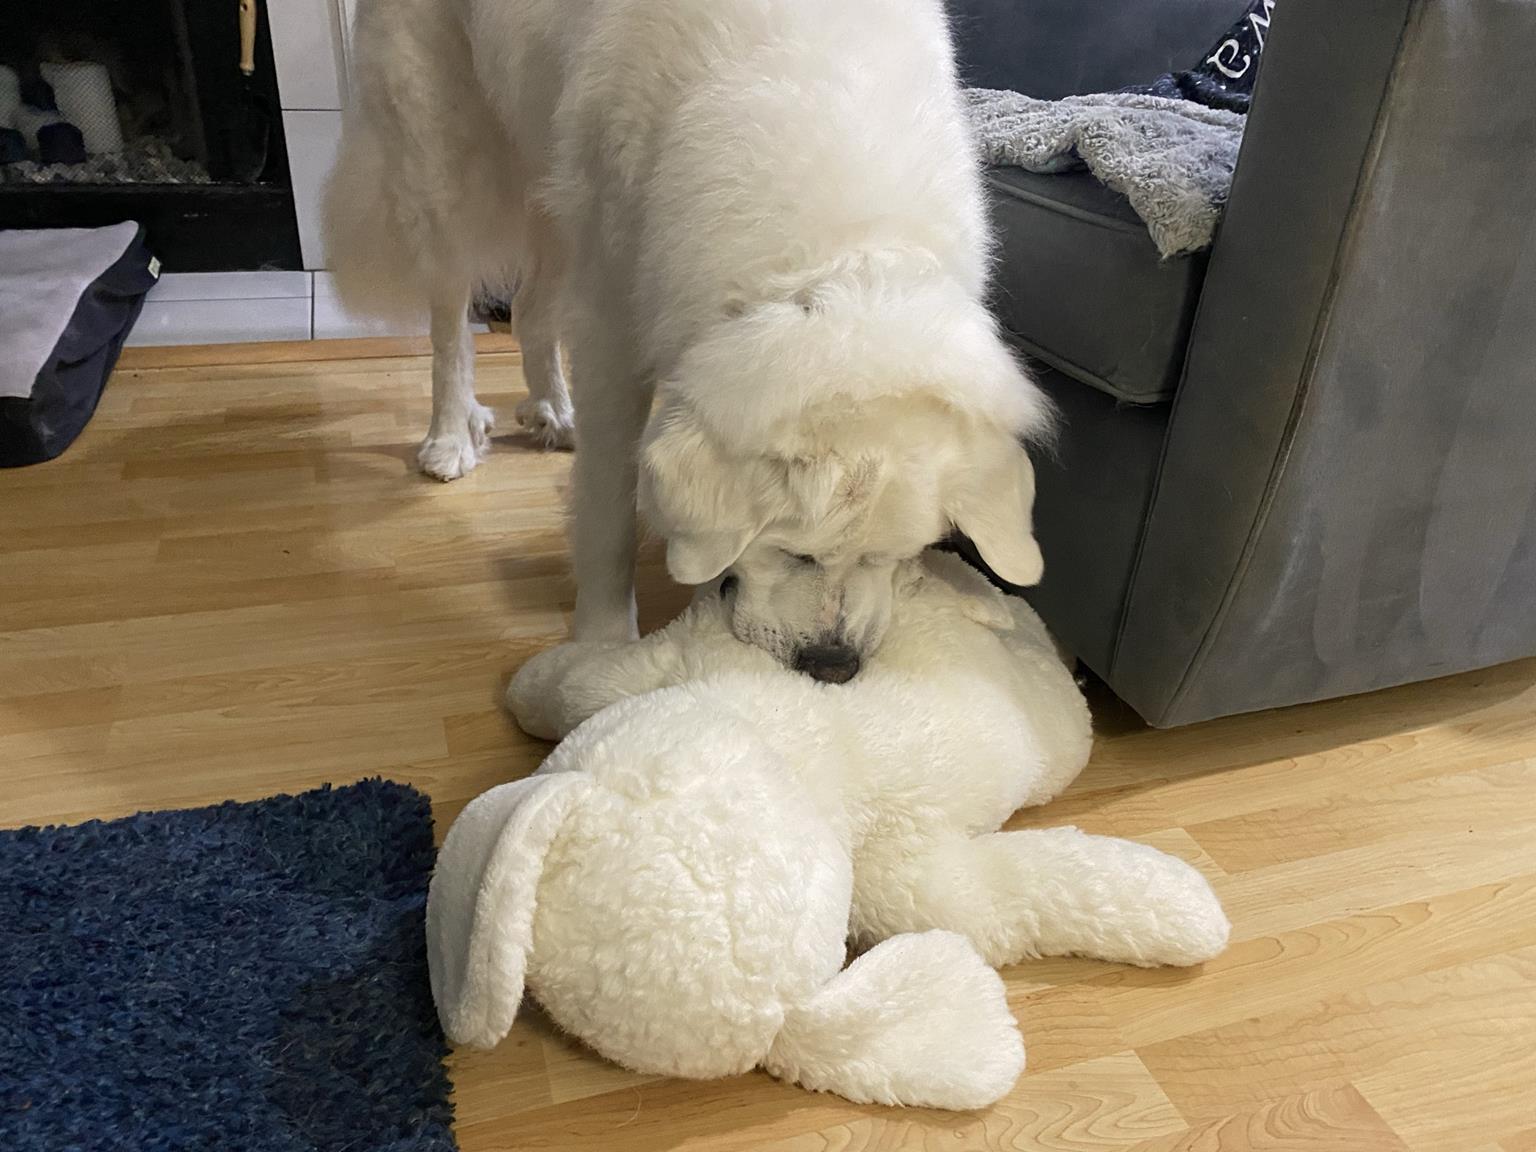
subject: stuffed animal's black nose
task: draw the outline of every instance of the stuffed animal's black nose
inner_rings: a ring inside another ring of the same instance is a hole
[[[858,652],[850,646],[839,644],[816,644],[797,650],[792,664],[795,669],[822,683],[843,684],[852,679],[860,671],[861,663]]]

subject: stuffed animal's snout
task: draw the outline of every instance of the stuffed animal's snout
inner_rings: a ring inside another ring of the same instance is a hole
[[[845,641],[836,638],[817,641],[796,649],[792,658],[793,668],[819,682],[840,685],[852,680],[860,671],[862,662],[859,651]]]

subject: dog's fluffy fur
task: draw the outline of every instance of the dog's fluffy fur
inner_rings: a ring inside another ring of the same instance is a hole
[[[1005,598],[955,556],[932,553],[900,565],[893,625],[865,674],[842,688],[811,683],[730,636],[721,599],[706,591],[670,626],[636,644],[569,644],[538,654],[513,679],[508,698],[522,727],[543,737],[570,734],[534,776],[495,789],[470,805],[448,833],[433,881],[427,917],[434,992],[448,1035],[460,1043],[496,1044],[512,1024],[525,984],[559,1025],[611,1058],[640,1071],[696,1077],[732,1075],[762,1063],[779,1077],[860,1100],[972,1109],[1010,1090],[1024,1056],[999,980],[986,968],[1042,955],[1077,954],[1139,964],[1196,964],[1222,951],[1229,925],[1214,894],[1195,867],[1141,845],[1066,829],[997,832],[1016,807],[1049,801],[1084,767],[1092,743],[1087,705],[1039,620],[1022,600]],[[846,936],[868,953],[843,971]]]
[[[353,307],[431,306],[434,352],[433,423],[419,455],[425,471],[448,480],[471,470],[487,447],[492,415],[475,401],[465,304],[476,284],[517,282],[515,308],[530,393],[518,419],[551,445],[570,439],[573,415],[561,366],[564,343],[579,393],[573,546],[578,586],[575,635],[589,640],[632,636],[636,503],[668,544],[668,567],[680,581],[702,584],[730,567],[740,579],[732,629],[787,662],[831,650],[840,676],[881,641],[897,563],[958,525],[999,573],[1017,585],[1036,582],[1042,567],[1030,524],[1034,474],[1019,441],[1045,424],[1045,404],[1005,347],[981,301],[988,249],[978,162],[963,119],[941,0],[371,0],[358,12],[356,90],[328,203],[331,255],[342,294]]]

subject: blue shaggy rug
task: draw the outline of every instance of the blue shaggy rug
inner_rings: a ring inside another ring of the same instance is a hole
[[[424,905],[434,854],[429,803],[413,789],[377,780],[342,788],[196,810],[149,813],[111,822],[0,832],[0,1148],[7,1152],[448,1152],[454,1148],[441,1036],[430,996],[423,930]]]

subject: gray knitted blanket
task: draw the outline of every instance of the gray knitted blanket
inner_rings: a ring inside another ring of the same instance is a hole
[[[1011,91],[971,89],[966,92],[970,119],[986,163],[1048,173],[1086,166],[1105,185],[1125,195],[1146,226],[1164,258],[1200,250],[1210,244],[1228,194],[1246,118],[1240,114],[1209,108],[1194,102],[1136,94],[1101,94],[1069,97],[1056,101],[1037,100]]]

